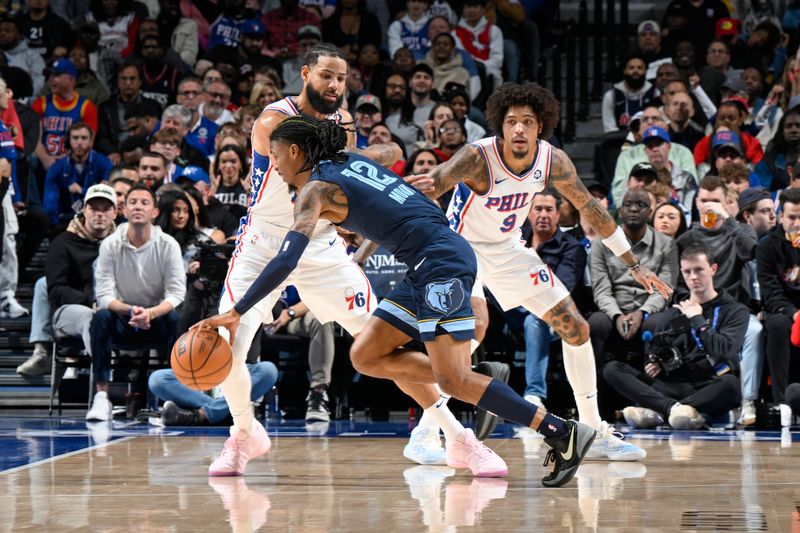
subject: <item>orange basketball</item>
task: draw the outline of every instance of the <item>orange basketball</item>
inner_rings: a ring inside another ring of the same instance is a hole
[[[232,364],[232,352],[229,344],[216,330],[206,329],[194,329],[186,332],[174,344],[171,354],[171,366],[178,380],[188,387],[202,391],[209,390],[221,384],[229,374]]]

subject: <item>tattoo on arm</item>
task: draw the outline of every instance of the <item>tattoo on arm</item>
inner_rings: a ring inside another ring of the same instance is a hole
[[[306,235],[310,238],[318,221],[323,213],[339,213],[343,205],[346,214],[347,203],[346,198],[340,188],[330,183],[314,182],[306,185],[295,202],[294,215],[294,223],[290,230]]]
[[[465,145],[452,156],[450,160],[434,168],[431,172],[435,190],[429,196],[437,198],[454,187],[459,182],[463,182],[473,190],[481,194],[485,193],[488,189],[489,174],[486,162],[477,147],[470,145]]]
[[[402,152],[396,143],[392,142],[388,143],[371,145],[364,149],[360,149],[355,147],[346,149],[347,151],[359,154],[369,158],[384,167],[390,167],[400,159]]]
[[[617,229],[616,223],[605,208],[592,196],[578,176],[575,167],[569,158],[563,151],[553,148],[550,175],[550,183],[562,196],[573,204],[579,211],[582,217],[585,217],[604,239],[609,236]]]

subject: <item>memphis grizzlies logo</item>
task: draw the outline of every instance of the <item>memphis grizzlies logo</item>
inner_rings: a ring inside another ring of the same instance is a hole
[[[429,283],[426,287],[426,303],[431,308],[446,315],[461,307],[464,301],[465,293],[462,283],[459,279],[453,279],[443,282],[437,282]]]

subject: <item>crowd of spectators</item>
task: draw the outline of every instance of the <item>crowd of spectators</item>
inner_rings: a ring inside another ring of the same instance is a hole
[[[462,145],[490,134],[483,115],[485,99],[501,82],[537,80],[540,47],[547,46],[557,2],[524,0],[284,0],[199,2],[110,0],[81,3],[29,0],[21,10],[0,16],[0,148],[3,203],[3,241],[0,268],[0,316],[16,318],[32,313],[32,357],[17,369],[22,375],[40,375],[50,370],[49,347],[54,335],[81,335],[93,360],[98,393],[107,391],[107,354],[115,337],[156,331],[160,339],[172,339],[214,308],[220,281],[211,259],[224,260],[224,244],[233,240],[248,203],[251,127],[265,105],[302,90],[300,71],[306,50],[323,40],[340,46],[350,61],[344,103],[352,113],[360,147],[392,140],[400,145],[405,157],[391,168],[400,175],[421,172],[451,157]],[[744,426],[755,423],[757,401],[774,401],[787,419],[793,327],[800,346],[800,213],[800,87],[800,8],[791,2],[781,13],[776,3],[710,0],[672,0],[656,17],[636,23],[636,41],[602,103],[603,138],[597,150],[595,180],[583,176],[588,188],[618,219],[642,263],[678,289],[672,302],[641,290],[568,202],[551,190],[534,199],[528,241],[573,290],[581,312],[588,316],[597,363],[601,409],[623,411],[631,424],[644,426],[668,421],[678,427],[696,427],[737,406]],[[672,384],[686,374],[653,369],[651,338],[668,327],[677,311],[703,333],[686,336],[687,349],[701,373],[689,388]],[[551,332],[538,318],[523,314],[515,320],[527,343],[526,398],[540,404],[546,401]],[[46,279],[38,282],[31,311],[14,297],[18,280],[33,281],[28,265],[44,239],[49,239]],[[276,313],[277,325],[299,334],[318,335],[301,303],[283,303],[296,314]],[[330,341],[326,337],[323,362],[311,381],[315,388],[329,382]],[[189,416],[170,405],[171,419],[217,420],[216,408]],[[693,401],[710,385],[726,394],[725,402]],[[726,335],[730,322],[714,318],[721,307],[743,335]],[[93,415],[102,419],[111,404],[102,396]],[[273,384],[271,369],[250,369],[268,376],[263,383]],[[710,292],[702,280],[707,273],[714,277]],[[173,381],[159,374],[155,388]],[[709,328],[698,325],[707,313]]]

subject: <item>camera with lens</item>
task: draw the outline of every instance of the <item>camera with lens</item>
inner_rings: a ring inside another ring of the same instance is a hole
[[[194,258],[201,263],[197,273],[200,278],[211,283],[222,283],[227,275],[228,263],[234,249],[234,243],[217,244],[208,242],[200,242],[198,245],[198,252]]]
[[[681,315],[670,322],[670,329],[653,334],[649,331],[643,332],[643,339],[648,345],[648,358],[649,362],[660,364],[665,372],[669,373],[684,365],[682,348],[684,343],[678,339],[689,331],[691,327],[689,319],[685,316]]]

